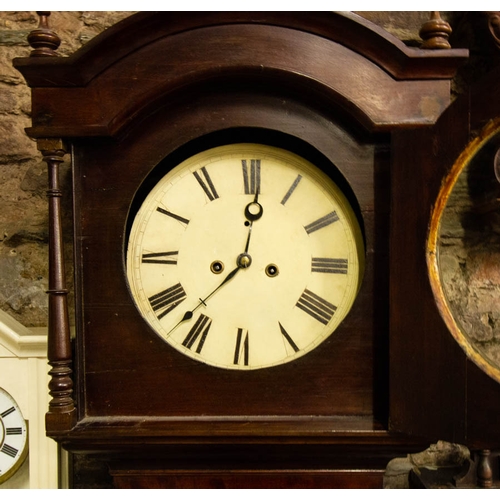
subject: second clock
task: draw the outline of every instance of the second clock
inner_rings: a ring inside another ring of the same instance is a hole
[[[127,275],[132,296],[141,314],[154,331],[179,352],[204,363],[226,369],[260,369],[289,362],[313,350],[332,334],[350,310],[359,290],[364,264],[363,237],[354,211],[338,186],[318,168],[303,158],[283,149],[257,144],[232,144],[204,151],[182,162],[161,178],[149,192],[133,217],[127,248]]]

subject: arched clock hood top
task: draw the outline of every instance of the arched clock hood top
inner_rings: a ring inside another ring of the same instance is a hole
[[[132,123],[147,115],[169,97],[200,84],[232,81],[237,86],[245,82],[259,85],[268,90],[278,89],[282,80],[299,93],[310,90],[343,110],[369,130],[390,130],[395,122],[415,126],[432,124],[450,102],[450,80],[467,55],[467,50],[425,50],[410,48],[381,28],[353,13],[255,12],[146,12],[132,15],[99,35],[71,56],[63,58],[45,57],[15,59],[14,65],[23,74],[33,91],[33,127],[27,132],[34,137],[117,136]],[[71,102],[85,102],[86,113],[74,115]],[[47,96],[54,92],[58,95],[58,107],[47,107]]]

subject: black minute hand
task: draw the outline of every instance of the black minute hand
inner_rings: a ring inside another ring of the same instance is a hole
[[[200,302],[190,311],[186,311],[186,312],[180,321],[168,332],[167,336],[171,334],[179,325],[185,321],[190,320],[193,316],[194,312],[202,305],[206,305],[206,301],[212,297],[219,289],[233,278],[242,267],[239,265],[234,269],[233,269],[215,289],[203,299],[199,299]]]

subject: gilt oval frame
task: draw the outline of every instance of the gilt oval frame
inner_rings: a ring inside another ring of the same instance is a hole
[[[426,247],[426,260],[430,282],[439,312],[451,334],[470,360],[474,362],[479,368],[496,381],[500,383],[500,367],[494,364],[478,350],[462,330],[450,308],[442,283],[439,262],[439,241],[441,220],[451,194],[459,177],[466,167],[472,162],[476,155],[488,141],[500,132],[500,117],[490,121],[480,130],[479,134],[470,141],[459,156],[442,182],[437,198],[432,210]]]

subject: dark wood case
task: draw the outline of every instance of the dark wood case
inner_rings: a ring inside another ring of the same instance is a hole
[[[52,196],[58,198],[57,167],[65,153],[71,153],[73,171],[76,337],[70,346],[66,312],[58,200],[51,201],[52,216],[50,351],[53,401],[47,415],[47,433],[70,451],[105,461],[117,487],[381,487],[383,470],[391,458],[424,448],[435,438],[478,444],[498,440],[496,430],[474,433],[465,419],[467,402],[464,392],[475,376],[498,410],[500,388],[468,365],[440,317],[429,285],[425,251],[429,214],[447,164],[467,140],[467,129],[458,125],[467,104],[450,106],[450,80],[468,51],[412,49],[356,15],[331,13],[145,13],[137,14],[112,27],[69,58],[27,58],[14,61],[33,90],[33,125],[27,133],[36,139],[51,169]],[[133,304],[125,276],[124,255],[130,221],[145,186],[185,157],[212,146],[247,140],[288,148],[319,165],[341,186],[358,213],[364,233],[367,265],[362,288],[351,312],[333,337],[298,361],[269,369],[244,372],[221,370],[187,359],[162,341],[144,322]],[[432,140],[444,142],[438,153]],[[448,140],[450,127],[455,141]]]

